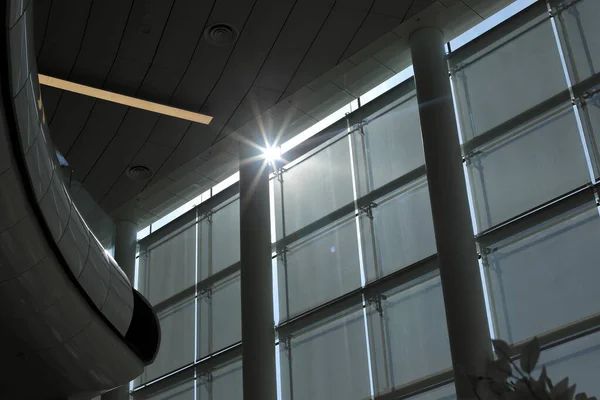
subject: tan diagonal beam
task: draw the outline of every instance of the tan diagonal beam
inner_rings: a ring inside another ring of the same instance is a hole
[[[212,117],[210,116],[181,109],[139,99],[80,84],[40,74],[38,74],[40,84],[103,100],[112,102],[132,107],[165,115],[207,125],[211,122]]]

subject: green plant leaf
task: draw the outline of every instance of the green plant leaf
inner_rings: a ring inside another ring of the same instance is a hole
[[[536,336],[532,340],[525,345],[521,354],[520,360],[520,364],[523,371],[529,374],[532,372],[536,365],[539,358],[540,352],[540,345]]]
[[[587,395],[583,392],[580,393],[579,393],[575,396],[575,400],[588,400],[588,399]]]
[[[499,358],[503,358],[504,359],[509,360],[512,353],[512,351],[510,345],[506,342],[502,340],[492,340],[495,352],[498,356]]]
[[[494,361],[490,364],[489,373],[489,377],[495,382],[500,383],[504,383],[508,377],[512,376],[512,369],[509,362],[505,358],[501,358]]]
[[[573,400],[576,392],[576,386],[575,384],[568,388],[567,393],[567,400]]]
[[[564,398],[565,393],[567,393],[569,389],[568,382],[568,378],[565,378],[555,385],[552,389],[550,393],[550,397],[553,399],[558,400],[563,400]]]

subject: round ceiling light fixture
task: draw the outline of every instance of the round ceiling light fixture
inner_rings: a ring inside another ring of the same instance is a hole
[[[205,30],[204,35],[205,39],[210,43],[216,46],[224,46],[232,44],[236,41],[238,37],[238,33],[235,28],[229,25],[222,23],[218,23],[210,26]]]
[[[131,179],[137,181],[147,180],[153,176],[153,172],[149,167],[141,165],[137,165],[135,166],[131,166],[126,172],[127,176]]]

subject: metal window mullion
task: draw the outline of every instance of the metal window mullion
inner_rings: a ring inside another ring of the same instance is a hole
[[[593,126],[589,112],[589,102],[586,100],[578,100],[577,108],[581,121],[584,135],[590,156],[596,181],[600,180],[600,147],[594,134]]]
[[[287,233],[286,226],[286,222],[284,192],[284,168],[279,168],[276,172],[276,178],[279,182],[280,192],[280,197],[282,229],[282,240],[285,240]],[[287,256],[287,247],[283,247],[280,252],[281,260],[283,265],[284,273],[285,299],[286,309],[286,319],[288,319],[290,315],[290,307],[289,284],[289,280]],[[276,224],[276,221],[271,222]],[[278,318],[281,319],[281,314]]]
[[[496,300],[491,286],[492,284],[491,268],[489,261],[489,252],[485,249],[480,250],[480,260],[482,265],[483,271],[485,277],[485,281],[487,292],[487,300],[489,304],[490,311],[489,316],[492,320],[493,331],[491,333],[493,338],[499,338],[499,330],[498,315],[496,305]]]
[[[293,370],[292,359],[293,355],[292,353],[291,336],[287,336],[283,339],[284,343],[283,344],[288,356],[288,366],[289,388],[289,392],[290,400],[294,400],[294,393],[293,374]]]

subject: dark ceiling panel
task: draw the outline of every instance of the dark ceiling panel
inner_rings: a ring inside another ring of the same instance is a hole
[[[320,29],[332,8],[334,0],[300,0],[294,8],[288,20],[258,76],[255,85],[264,88],[283,92],[290,81],[293,75]]]
[[[403,18],[392,16],[398,12],[397,11],[390,15],[384,15],[373,12],[369,14],[351,42],[341,58],[345,59],[353,55],[385,34],[401,24]],[[404,4],[404,15],[408,9],[409,3],[401,2],[396,0],[396,4]],[[376,7],[378,2],[374,3]]]
[[[70,1],[68,0],[54,0],[52,4],[41,51],[38,57],[38,65],[39,71],[63,79],[67,78],[81,47],[81,45],[86,27],[91,4],[91,0]],[[65,23],[65,16],[68,16],[68,23]]]
[[[135,156],[143,144],[131,139],[117,135],[111,142],[85,179],[84,184],[86,189],[92,196],[97,202],[108,193],[122,173],[124,173],[130,162]]]
[[[407,13],[406,18],[407,19],[411,18],[426,8],[433,3],[434,3],[434,0],[415,0],[413,1],[411,6]]]
[[[71,148],[65,155],[66,160],[74,167],[74,177],[82,183],[85,178],[108,144],[118,129],[123,119],[128,107],[114,103],[103,101],[97,101],[91,113],[88,121]]]
[[[152,101],[169,103],[172,95],[185,73],[204,30],[206,22],[213,7],[214,1],[176,0],[153,63],[138,93],[139,97]]]
[[[69,78],[80,83],[96,87],[102,87],[106,79],[112,64],[116,56],[121,42],[132,5],[133,0],[102,0],[93,3],[90,16],[81,49]]]
[[[105,86],[108,90],[112,90],[123,94],[135,96],[142,83],[147,71],[154,59],[167,22],[173,9],[174,0],[166,1],[141,0],[134,3],[116,59],[108,75]]]
[[[189,129],[186,130],[177,147],[163,165],[156,171],[158,179],[162,178],[199,154],[210,146],[216,135],[206,125],[194,124],[190,124]]]
[[[146,141],[148,136],[157,122],[159,117],[157,114],[133,108],[129,108],[127,113],[120,127],[118,132],[112,139],[95,164],[83,182],[90,192],[98,193],[100,198],[105,195],[118,179],[125,171],[142,147]]]
[[[149,137],[152,131],[161,117],[158,114],[143,110],[130,107],[117,133],[117,136],[123,136],[141,143],[145,142]]]
[[[412,0],[376,0],[374,4],[373,3],[372,13],[384,16],[395,18],[401,21],[406,17],[409,8],[412,4],[417,2]],[[431,3],[434,0],[425,0]]]
[[[222,137],[227,135],[234,131],[256,116],[257,115],[275,105],[277,101],[281,96],[281,92],[254,86],[251,89],[227,124],[220,136]]]
[[[44,107],[44,111],[47,121],[51,121],[56,111],[60,101],[63,91],[52,87],[41,86],[41,94]]]
[[[151,133],[147,141],[157,144],[173,148],[177,147],[183,136],[188,129],[191,123],[188,121],[166,116],[161,116],[158,122]]]
[[[210,127],[218,132],[225,124],[250,89],[271,50],[273,45],[278,37],[294,3],[294,0],[260,0],[255,6],[228,62],[222,74],[201,111],[215,117]]]
[[[47,25],[49,17],[52,0],[34,0],[34,5],[33,9],[34,13],[34,37],[35,43],[36,55],[39,55],[43,44]]]
[[[214,87],[230,57],[235,45],[219,46],[212,45],[202,38],[199,42],[185,74],[174,91],[170,104],[176,106],[196,111],[200,109]],[[217,23],[227,23],[239,32],[243,29],[255,2],[254,0],[221,0],[216,2],[207,23],[207,27]]]
[[[51,136],[55,145],[62,154],[66,154],[85,125],[96,99],[68,92],[65,92],[52,118],[50,120],[49,128]]]
[[[336,65],[340,60],[345,50],[350,43],[366,16],[366,11],[349,8],[336,5],[330,14],[317,37],[311,48],[298,69],[285,92],[294,92]]]
[[[135,197],[148,184],[147,180],[140,181],[132,180],[125,174],[122,174],[117,181],[108,194],[100,201],[100,205],[106,210],[113,210],[124,203],[124,199],[128,200]],[[172,149],[162,146],[149,143],[146,143],[132,161],[130,165],[145,165],[155,171],[162,165],[171,152]]]

